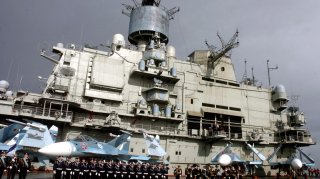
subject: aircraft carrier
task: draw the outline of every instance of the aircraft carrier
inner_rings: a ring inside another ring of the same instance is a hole
[[[183,169],[188,164],[196,164],[205,165],[211,163],[213,157],[228,145],[233,144],[230,148],[245,164],[259,160],[252,150],[256,149],[265,156],[270,156],[281,145],[280,151],[276,153],[274,158],[269,157],[269,162],[263,160],[260,165],[256,165],[255,172],[262,175],[268,173],[275,174],[278,170],[280,164],[276,167],[270,164],[284,162],[299,152],[298,148],[316,144],[309,132],[304,126],[306,122],[303,114],[297,106],[291,106],[284,86],[278,85],[266,88],[255,84],[255,79],[246,78],[242,81],[237,81],[229,51],[240,44],[237,40],[238,32],[226,43],[222,43],[221,49],[217,49],[207,43],[208,49],[191,51],[188,60],[177,59],[174,46],[167,45],[169,41],[169,22],[179,9],[175,7],[170,9],[165,8],[156,0],[144,0],[139,4],[135,0],[133,5],[124,5],[124,13],[130,17],[129,31],[127,39],[121,34],[114,34],[111,45],[105,45],[105,50],[99,50],[93,46],[79,47],[73,44],[67,45],[59,43],[52,48],[52,52],[60,57],[55,59],[43,50],[40,55],[56,64],[51,74],[46,80],[46,86],[41,94],[23,91],[11,92],[7,81],[1,80],[0,85],[0,115],[3,122],[6,118],[17,119],[29,119],[49,125],[56,125],[59,129],[58,140],[62,141],[80,134],[87,134],[101,141],[109,140],[107,133],[117,133],[121,130],[132,132],[129,154],[147,154],[142,134],[139,132],[142,128],[152,134],[159,134],[162,145],[168,154],[163,158],[173,165],[181,165]]]

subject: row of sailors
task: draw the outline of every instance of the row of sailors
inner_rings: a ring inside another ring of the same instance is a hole
[[[71,161],[71,159],[67,157],[64,161],[60,156],[55,162],[53,168],[53,175],[55,179],[102,179],[106,178],[115,179],[121,178],[126,179],[167,179],[169,167],[162,164],[151,164],[147,163],[131,162],[127,163],[119,161],[110,161],[91,159],[89,162],[84,159],[80,162],[80,158],[75,158],[75,161]]]
[[[239,165],[222,167],[218,165],[215,166],[215,165],[204,166],[202,170],[199,165],[188,165],[186,169],[185,167],[185,171],[186,179],[196,179],[200,178],[204,179],[215,178],[224,178],[229,179],[238,178],[242,178],[242,176],[245,172],[245,171],[244,167]]]

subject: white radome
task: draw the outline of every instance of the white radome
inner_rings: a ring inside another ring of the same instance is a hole
[[[292,160],[291,163],[292,168],[297,169],[301,169],[302,167],[302,163],[300,159],[296,158]]]
[[[221,155],[218,161],[219,164],[223,166],[226,166],[231,164],[231,160],[232,161],[230,156],[226,154],[222,154],[224,155]]]

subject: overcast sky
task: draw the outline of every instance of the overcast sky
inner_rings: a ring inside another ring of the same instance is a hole
[[[162,4],[169,8],[176,6],[180,7],[180,11],[170,23],[170,40],[169,44],[175,46],[179,59],[185,59],[193,50],[206,49],[204,41],[208,40],[210,44],[220,45],[215,33],[219,32],[224,39],[228,40],[238,28],[240,46],[232,51],[232,56],[238,80],[241,80],[244,70],[244,60],[247,60],[248,72],[253,66],[256,79],[264,86],[268,85],[266,60],[269,59],[271,68],[278,65],[279,69],[271,72],[271,84],[284,84],[290,96],[299,95],[298,104],[305,114],[308,121],[307,125],[316,141],[320,135],[319,129],[320,83],[319,60],[320,44],[320,0],[302,0],[210,0],[162,0]],[[0,79],[8,80],[14,90],[18,88],[35,92],[40,92],[41,83],[36,76],[47,77],[51,72],[53,64],[39,56],[40,50],[45,49],[50,50],[52,46],[59,42],[66,44],[75,43],[78,47],[86,43],[93,45],[111,42],[113,34],[120,33],[127,37],[129,17],[121,14],[122,8],[122,3],[133,4],[130,0],[29,0],[1,0],[0,7]],[[311,154],[315,159],[320,160],[320,156],[315,154],[320,146],[316,145],[304,150]]]

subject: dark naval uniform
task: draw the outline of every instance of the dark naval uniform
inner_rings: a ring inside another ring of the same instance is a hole
[[[53,178],[56,179],[61,179],[62,172],[63,168],[63,160],[60,158],[58,158],[55,162],[53,166]]]
[[[63,179],[70,179],[72,170],[72,163],[69,157],[67,157],[66,161],[63,162]]]
[[[27,174],[29,171],[31,167],[31,162],[27,153],[26,153],[23,158],[20,158],[18,163],[19,179],[26,179],[27,175]]]
[[[7,159],[6,154],[4,151],[1,153],[0,164],[0,179],[1,179],[4,172],[7,168],[8,164],[8,157]]]
[[[113,177],[113,173],[112,162],[110,161],[105,164],[106,177],[112,179]]]
[[[18,165],[16,156],[15,155],[9,163],[8,168],[7,179],[14,179],[15,177],[15,175],[17,171]]]
[[[88,168],[89,166],[90,173],[89,174],[91,179],[96,179],[97,175],[96,162],[94,161],[92,161],[90,162]]]
[[[89,176],[89,168],[87,162],[83,160],[80,164],[80,178],[83,179],[87,179],[91,178]]]
[[[72,167],[72,173],[71,178],[74,179],[78,179],[79,178],[80,168],[80,163],[78,158],[75,158],[77,159],[73,162]]]
[[[106,178],[105,163],[104,165],[103,161],[100,160],[98,164],[96,165],[97,173],[97,178],[100,179],[105,179]]]

